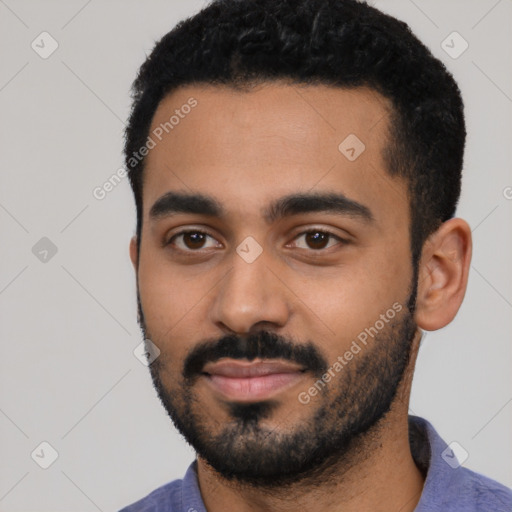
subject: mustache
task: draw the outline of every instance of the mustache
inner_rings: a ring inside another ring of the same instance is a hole
[[[221,358],[244,359],[251,361],[257,358],[266,359],[282,359],[302,366],[319,378],[327,371],[328,365],[325,359],[311,342],[304,344],[299,344],[289,341],[273,332],[261,331],[242,338],[236,334],[228,335],[217,341],[205,341],[194,347],[185,360],[183,370],[184,380],[191,381],[201,375],[204,365],[209,362],[215,362]]]

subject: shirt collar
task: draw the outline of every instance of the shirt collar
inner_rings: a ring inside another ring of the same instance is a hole
[[[452,496],[458,486],[458,483],[462,477],[463,467],[459,464],[453,451],[439,435],[431,424],[425,419],[415,416],[409,416],[409,433],[412,456],[417,466],[423,471],[425,478],[422,494],[414,512],[430,512],[434,510],[442,510],[447,505],[445,501],[447,496]]]

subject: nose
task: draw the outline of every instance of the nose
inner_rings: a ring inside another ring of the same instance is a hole
[[[289,292],[287,287],[278,276],[278,270],[270,267],[264,251],[256,260],[251,263],[246,262],[238,254],[234,254],[231,268],[221,280],[211,311],[211,319],[221,330],[236,333],[242,335],[263,328],[271,330],[281,328],[287,323],[290,313]]]

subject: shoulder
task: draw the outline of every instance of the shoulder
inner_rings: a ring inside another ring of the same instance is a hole
[[[477,472],[462,466],[463,460],[459,461],[452,444],[448,445],[439,435],[434,428],[427,420],[410,415],[409,419],[411,452],[417,465],[426,475],[423,492],[415,512],[432,512],[436,511],[449,512],[512,512],[512,490],[496,481]]]
[[[500,483],[474,471],[460,467],[458,473],[457,478],[458,484],[456,487],[458,491],[453,497],[457,499],[459,505],[466,504],[461,510],[487,511],[504,512],[512,512],[512,490],[508,488]]]

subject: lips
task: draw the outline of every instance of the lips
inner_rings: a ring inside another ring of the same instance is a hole
[[[204,367],[203,372],[212,375],[218,375],[226,377],[238,377],[238,378],[263,376],[272,374],[289,373],[305,370],[300,366],[289,362],[285,362],[274,360],[265,360],[257,359],[251,362],[245,361],[239,361],[230,359],[213,363],[207,363]]]
[[[228,399],[242,401],[253,401],[271,397],[292,386],[304,377],[305,368],[287,361],[271,360],[255,360],[251,362],[228,359],[212,363],[208,363],[204,366],[203,374],[211,388],[217,393]]]

